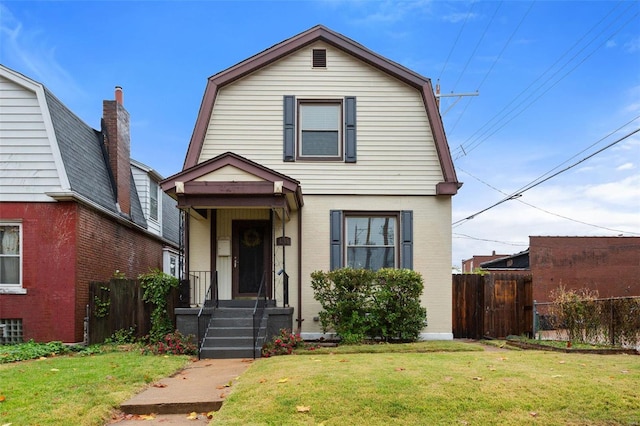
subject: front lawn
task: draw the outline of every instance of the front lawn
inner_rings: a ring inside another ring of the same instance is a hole
[[[0,425],[9,424],[18,425],[104,425],[114,408],[150,383],[173,373],[188,364],[189,356],[164,356],[142,355],[139,349],[129,351],[120,351],[91,355],[55,356],[0,365]],[[17,347],[5,346],[0,348],[5,353]]]
[[[545,425],[585,425],[640,424],[640,357],[631,355],[589,355],[534,351],[511,351],[495,348],[484,352],[370,353],[347,354],[327,349],[330,354],[322,354],[283,356],[259,360],[240,378],[220,411],[214,415],[213,425],[335,425],[356,424],[379,425],[435,424],[504,425],[536,424]]]

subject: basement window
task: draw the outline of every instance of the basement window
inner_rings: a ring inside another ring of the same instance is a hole
[[[22,319],[0,319],[0,344],[14,344],[23,342],[23,338]]]

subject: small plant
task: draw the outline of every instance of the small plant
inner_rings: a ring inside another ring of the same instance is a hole
[[[113,275],[113,279],[122,280],[126,279],[126,275],[125,273],[120,271],[121,270],[115,270],[114,274]]]
[[[279,336],[274,336],[270,342],[264,344],[261,353],[263,357],[270,357],[280,355],[291,355],[294,349],[305,347],[305,344],[299,334],[296,334],[286,329],[281,329]]]
[[[154,305],[151,315],[151,329],[149,335],[150,342],[158,342],[173,330],[173,323],[167,309],[168,303],[168,296],[172,288],[178,287],[179,283],[178,279],[157,269],[153,269],[148,274],[143,274],[138,277],[144,290],[143,296],[143,300]]]
[[[106,297],[104,298],[97,295],[94,296],[94,305],[95,309],[94,314],[96,318],[104,318],[108,316],[110,311],[110,298],[109,291],[110,293],[110,288],[101,285],[100,289],[103,296],[106,294]]]
[[[197,351],[196,345],[191,341],[194,336],[186,336],[177,331],[166,334],[163,338],[158,341],[150,343],[143,349],[143,353],[147,354],[166,355],[195,355]]]
[[[105,343],[107,344],[122,345],[135,343],[136,341],[135,331],[136,331],[134,326],[127,329],[120,329],[115,331],[109,338],[105,339]]]

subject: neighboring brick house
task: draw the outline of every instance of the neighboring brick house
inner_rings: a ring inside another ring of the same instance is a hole
[[[462,260],[462,268],[461,273],[472,273],[476,271],[476,269],[480,269],[480,265],[485,262],[491,261],[497,259],[498,259],[510,256],[507,254],[497,254],[494,250],[491,255],[475,255],[469,259]]]
[[[89,281],[109,280],[117,270],[131,278],[155,268],[170,269],[171,259],[177,265],[179,213],[173,200],[158,189],[159,175],[151,169],[130,159],[129,115],[122,104],[122,91],[117,87],[115,100],[103,101],[103,129],[94,130],[83,122],[59,101],[46,87],[19,73],[0,65],[0,271],[0,343],[24,340],[77,342],[83,340]]]
[[[556,236],[530,236],[530,249],[513,255],[482,263],[480,268],[492,272],[528,273],[533,277],[533,299],[539,302],[547,302],[551,300],[551,292],[561,286],[572,290],[585,289],[596,290],[601,298],[616,297],[640,296],[640,237],[578,237]]]
[[[321,308],[310,285],[312,271],[348,267],[377,269],[383,267],[416,269],[423,277],[426,285],[420,301],[427,308],[428,324],[420,336],[425,339],[452,339],[451,304],[451,201],[459,188],[431,80],[381,56],[354,41],[323,26],[317,26],[273,46],[209,78],[182,171],[162,182],[162,188],[173,196],[187,213],[186,264],[193,287],[199,277],[218,276],[218,298],[232,302],[259,295],[261,276],[265,277],[266,297],[279,306],[288,305],[294,310],[295,326],[305,339],[323,336],[318,316]],[[201,302],[207,287],[192,288],[193,302]]]

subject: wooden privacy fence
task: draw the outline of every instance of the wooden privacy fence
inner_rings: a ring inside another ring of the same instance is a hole
[[[153,306],[143,301],[143,290],[140,282],[136,280],[122,279],[113,279],[108,282],[90,282],[89,287],[88,324],[88,344],[101,343],[113,335],[116,331],[133,329],[135,337],[140,338],[148,334],[151,328],[150,316]],[[174,310],[178,297],[177,289],[173,289],[169,296],[168,311],[175,324]]]
[[[531,275],[505,274],[489,274],[485,275],[471,274],[458,274],[452,276],[453,296],[453,332],[454,338],[466,338],[479,339],[488,337],[495,338],[504,338],[509,335],[533,335],[533,313],[532,280]]]

